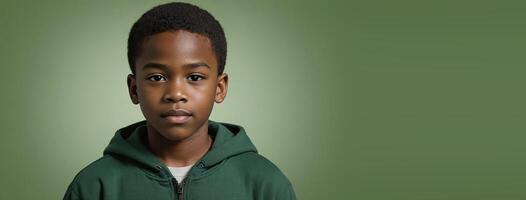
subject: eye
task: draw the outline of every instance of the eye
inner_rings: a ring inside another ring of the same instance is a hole
[[[155,82],[157,82],[163,80],[167,80],[161,75],[155,75],[148,77],[148,80]]]
[[[196,74],[188,76],[188,79],[192,81],[198,81],[203,79],[203,77],[199,75],[194,75]]]

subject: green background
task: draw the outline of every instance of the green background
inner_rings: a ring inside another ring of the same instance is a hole
[[[226,71],[230,76],[229,92],[225,103],[215,105],[211,119],[243,125],[261,153],[277,164],[292,182],[299,199],[357,199],[362,200],[391,199],[410,200],[433,199],[526,199],[526,109],[525,80],[526,20],[525,3],[505,1],[430,1],[406,0],[392,1],[199,1],[194,3],[212,12],[224,26],[229,44]],[[131,24],[159,1],[86,1],[70,2],[36,1],[29,3],[2,1],[0,5],[0,52],[1,130],[0,199],[60,199],[75,174],[82,168],[99,157],[116,129],[143,119],[139,107],[132,104],[126,90],[126,76],[129,72],[126,57],[126,41]]]

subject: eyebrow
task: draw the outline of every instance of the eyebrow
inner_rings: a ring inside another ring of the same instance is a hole
[[[166,65],[164,64],[151,62],[146,64],[141,68],[144,70],[148,69],[149,68],[165,70],[165,71],[169,69],[168,65]],[[183,65],[184,68],[193,68],[202,67],[206,67],[210,69],[211,69],[209,65],[203,62],[196,62],[194,63],[188,63]]]

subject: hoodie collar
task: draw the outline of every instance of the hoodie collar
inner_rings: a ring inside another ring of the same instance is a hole
[[[147,121],[143,120],[117,130],[114,136],[104,151],[103,155],[111,155],[119,159],[123,159],[130,160],[137,163],[139,167],[156,173],[160,173],[164,176],[171,176],[169,171],[165,164],[150,151],[147,145]],[[257,152],[256,148],[248,137],[243,127],[233,124],[212,121],[208,119],[208,133],[213,139],[213,144],[209,151],[194,165],[196,169],[192,169],[192,173],[201,173],[213,166],[230,157],[247,152]]]

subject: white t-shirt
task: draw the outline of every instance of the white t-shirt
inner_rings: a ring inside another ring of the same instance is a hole
[[[190,166],[178,167],[172,167],[168,166],[169,169],[171,173],[176,179],[178,183],[181,183],[184,178],[186,178],[187,175],[189,171],[193,165],[188,165]]]

